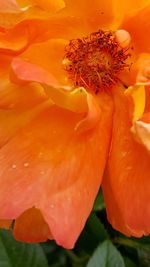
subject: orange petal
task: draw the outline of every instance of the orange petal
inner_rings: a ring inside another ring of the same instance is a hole
[[[121,28],[125,29],[126,30],[131,34],[135,49],[139,52],[142,52],[149,53],[150,51],[149,43],[150,39],[150,22],[149,18],[150,14],[150,5],[149,5],[144,8],[139,10],[139,12],[132,13],[132,14],[125,19],[121,26]]]
[[[48,240],[46,239],[52,239],[52,237],[49,228],[47,224],[44,220],[42,215],[39,210],[35,208],[31,208],[23,213],[20,217],[16,219],[13,232],[15,239],[24,242],[43,242]]]
[[[40,83],[42,84],[46,84],[53,87],[58,87],[59,85],[57,81],[53,75],[52,75],[47,71],[42,68],[31,63],[20,59],[21,58],[14,58],[11,65],[11,70],[10,77],[13,82],[21,84],[26,84],[26,83],[35,81]]]
[[[134,12],[135,14],[140,10],[149,4],[149,0],[134,0],[130,1],[130,0],[123,1],[122,0],[121,5],[119,0],[114,0],[113,3],[114,15],[114,19],[116,26],[119,22],[120,24],[124,18],[125,17],[126,17]]]
[[[103,181],[103,188],[104,196],[107,208],[108,219],[114,228],[127,235],[132,235],[138,237],[146,235],[150,232],[150,207],[149,203],[150,193],[150,167],[149,169],[150,161],[150,156],[144,147],[134,140],[133,136],[130,130],[132,121],[128,113],[128,106],[125,97],[116,92],[115,95],[115,110],[113,124],[112,141],[106,174]]]
[[[44,101],[48,98],[41,85],[37,83],[32,83],[24,85],[17,85],[13,83],[11,83],[8,79],[4,78],[2,79],[0,79],[0,85],[1,83],[0,90],[0,108],[3,109],[19,109],[23,111],[25,109],[32,108],[36,105]]]
[[[54,0],[56,1],[50,0],[32,0],[32,3],[37,5],[42,8],[46,10],[46,11],[55,12],[65,7],[65,4],[63,0]]]
[[[31,5],[31,0],[17,0],[17,4],[18,3],[20,7],[25,7]]]
[[[18,23],[24,19],[25,13],[26,10],[22,9],[18,6],[17,2],[12,0],[5,1],[1,0],[0,3],[0,27],[5,28],[10,28],[14,26]]]
[[[8,74],[12,58],[9,56],[2,54],[1,53],[0,68],[0,80],[2,77],[2,80],[5,76],[5,78],[8,77]]]
[[[133,133],[134,134],[136,139],[140,144],[144,145],[144,146],[150,153],[150,113],[145,113],[140,119],[140,120],[135,121],[135,122],[132,127],[131,129]]]
[[[5,0],[0,0],[0,12],[15,12],[20,11],[20,10],[19,6],[15,0],[11,0],[3,1]]]
[[[29,44],[28,36],[28,32],[26,28],[16,27],[14,31],[14,29],[0,33],[0,52],[11,55],[16,55],[22,52],[26,49]]]
[[[148,86],[145,87],[146,98],[145,109],[145,113],[150,112],[150,87]]]
[[[19,84],[27,85],[29,83],[33,81],[37,82],[43,85],[45,92],[50,99],[58,106],[68,109],[72,111],[81,113],[87,111],[87,94],[84,88],[78,88],[74,90],[70,91],[65,87],[60,88],[59,84],[53,75],[46,70],[36,65],[30,63],[19,58],[15,58],[12,62],[11,67],[10,77],[12,81],[13,82]]]
[[[84,134],[77,135],[74,129],[77,123],[84,116],[57,108],[51,108],[44,112],[16,134],[0,151],[0,163],[1,167],[0,188],[0,217],[9,219],[18,217],[22,212],[34,206],[40,209],[46,222],[51,230],[52,235],[58,244],[68,248],[72,248],[84,225],[86,220],[91,210],[96,195],[100,185],[107,155],[111,130],[112,108],[112,103],[107,96],[100,98],[100,104],[103,114],[99,122],[95,128],[88,131]]]
[[[96,0],[89,0],[87,5],[87,1],[83,0],[82,1],[76,0],[65,0],[66,5],[66,9],[64,9],[64,14],[70,14],[70,16],[80,17],[80,25],[82,25],[82,30],[83,36],[90,33],[98,30],[99,28],[106,27],[112,22],[113,18],[113,14],[112,9],[113,5],[111,0],[102,1]],[[80,28],[79,27],[78,32],[80,32]]]
[[[21,54],[21,58],[24,60],[28,59],[28,61],[41,67],[47,70],[56,77],[62,83],[60,84],[65,84],[69,82],[66,79],[66,73],[64,72],[62,63],[64,56],[65,52],[65,48],[68,43],[68,40],[60,39],[52,39],[48,41],[43,43],[32,44],[25,52]]]
[[[145,53],[141,53],[138,57],[133,64],[131,68],[130,74],[131,78],[131,83],[133,84],[149,86],[150,84],[150,54]]]
[[[0,35],[0,39],[4,40],[5,35],[12,38],[12,41],[15,41],[15,45],[17,45],[17,40],[25,38],[27,34],[28,40],[28,44],[34,42],[45,41],[51,38],[64,38],[66,37],[70,39],[75,36],[79,36],[81,26],[81,22],[80,18],[71,16],[71,14],[64,14],[60,12],[58,14],[54,14],[41,9],[35,6],[33,8],[32,6],[22,10],[18,14],[10,13],[0,13],[0,29],[2,37]],[[3,46],[8,44],[5,41]],[[83,37],[83,30],[82,35]],[[22,30],[22,35],[21,33]]]
[[[125,96],[129,97],[131,102],[130,102],[132,106],[132,121],[133,123],[140,118],[141,118],[144,112],[145,108],[146,100],[146,96],[145,87],[143,86],[130,86],[125,92]]]
[[[41,113],[44,109],[53,105],[53,104],[48,98],[48,100],[41,103],[33,108],[28,110],[20,108],[13,109],[13,108],[9,110],[6,109],[0,110],[0,148],[6,144],[16,133],[17,131],[26,125],[34,119],[37,115]]]
[[[86,117],[79,122],[77,124],[75,128],[75,129],[78,133],[82,133],[90,129],[94,128],[96,124],[97,124],[100,119],[101,113],[101,111],[97,102],[91,94],[87,94],[87,97],[88,109]]]
[[[25,4],[23,0],[20,7],[16,2],[12,0],[6,1],[1,0],[0,4],[2,5],[2,8],[0,8],[0,27],[7,29],[10,29],[14,27],[18,24],[25,21],[25,22],[29,21],[32,23],[30,20],[35,19],[44,19],[49,18],[54,10],[52,7],[51,13],[49,9],[48,11],[40,9],[39,7],[30,2],[28,2]],[[56,9],[56,5],[54,3],[55,7]]]

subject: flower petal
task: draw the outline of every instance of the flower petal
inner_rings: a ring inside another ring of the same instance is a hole
[[[16,27],[14,31],[14,29],[8,30],[10,31],[5,31],[0,33],[0,52],[11,55],[16,55],[22,52],[26,49],[29,44],[28,35],[27,29],[23,29],[20,27]]]
[[[133,117],[132,122],[133,120],[133,123],[137,120],[143,115],[145,108],[146,100],[146,96],[145,87],[143,86],[131,86],[125,91],[125,95],[130,98],[130,100],[129,98],[132,107],[131,108],[132,111],[131,112]]]
[[[19,6],[15,0],[11,0],[3,1],[5,0],[0,0],[0,12],[16,12],[20,11],[20,10]]]
[[[128,104],[126,99],[122,93],[120,96],[115,92],[115,110],[113,123],[112,142],[111,149],[106,172],[103,182],[103,188],[104,196],[107,208],[107,212],[108,218],[113,227],[123,233],[129,236],[132,235],[138,237],[146,235],[150,232],[150,226],[149,222],[150,218],[150,208],[149,204],[150,192],[150,167],[149,169],[150,161],[150,156],[146,149],[135,140],[130,130],[132,123],[128,113]]]
[[[65,0],[66,5],[66,9],[64,9],[64,13],[68,13],[73,16],[79,17],[81,21],[82,25],[82,32],[84,32],[84,34],[83,35],[91,32],[96,31],[100,28],[107,26],[112,22],[113,18],[113,14],[112,9],[113,5],[111,0],[102,1],[96,0],[89,0],[87,5],[87,1],[85,0],[79,1],[81,0]]]
[[[24,211],[34,206],[40,210],[51,231],[52,235],[58,244],[68,248],[72,248],[81,231],[90,212],[96,195],[100,185],[107,155],[110,137],[112,113],[112,103],[107,96],[102,96],[100,102],[103,115],[95,128],[82,134],[76,134],[75,127],[78,121],[82,119],[83,115],[78,115],[69,111],[54,107],[49,109],[43,113],[16,134],[0,151],[0,163],[1,167],[0,186],[0,218],[4,218],[9,219],[18,217]]]
[[[35,107],[34,106],[39,104],[44,101],[48,98],[45,92],[44,93],[44,89],[40,84],[36,83],[32,83],[24,85],[17,85],[13,83],[11,83],[8,79],[4,78],[2,79],[0,79],[0,85],[1,83],[0,90],[0,108],[3,109],[20,109],[20,112],[24,110],[31,108]]]
[[[23,110],[20,108],[4,109],[0,109],[0,148],[4,146],[17,132],[19,130],[29,123],[30,122],[39,114],[48,107],[52,106],[54,104],[48,99],[47,101],[43,101],[43,102],[36,106],[31,109],[27,109],[27,110],[23,108]]]
[[[35,4],[44,9],[47,11],[54,12],[58,11],[66,6],[65,5],[65,4],[63,0],[54,0],[56,1],[50,0],[32,0],[32,3]]]
[[[68,43],[68,40],[62,39],[51,39],[46,42],[33,44],[23,53],[20,55],[21,59],[26,60],[27,58],[29,62],[37,65],[45,69],[55,76],[59,80],[61,84],[66,84],[69,82],[66,78],[66,72],[64,71],[62,62],[64,57],[65,52],[65,48]]]
[[[18,24],[24,24],[24,22],[28,24],[28,22],[32,24],[32,19],[44,19],[44,20],[51,17],[51,15],[60,9],[64,6],[63,0],[49,1],[49,7],[48,5],[48,1],[44,0],[41,5],[41,3],[37,0],[25,1],[17,1],[21,3],[20,7],[17,2],[12,0],[9,0],[5,1],[1,0],[0,3],[0,27],[7,29],[10,29],[14,27]],[[47,1],[47,5],[48,9],[43,9]],[[37,3],[34,2],[39,2]]]
[[[145,7],[139,10],[139,12],[131,13],[131,15],[126,18],[120,27],[126,30],[131,34],[135,49],[139,52],[142,52],[149,53],[150,51],[149,43],[150,39],[149,40],[150,33],[150,22],[149,18],[150,14],[150,1],[146,1],[148,2],[148,5]]]
[[[133,133],[134,134],[136,139],[140,144],[144,145],[144,146],[150,153],[150,113],[145,113],[139,120],[135,121],[135,122],[132,127],[131,129]]]
[[[19,58],[15,58],[12,62],[11,67],[10,77],[13,83],[26,85],[29,84],[34,81],[43,85],[44,88],[46,93],[50,98],[56,105],[70,110],[76,112],[82,113],[87,111],[88,110],[87,99],[87,94],[84,88],[78,88],[74,90],[69,91],[68,87],[61,88],[60,85],[53,75],[46,70],[40,67],[29,62],[23,60]]]
[[[137,12],[138,12],[146,6],[150,4],[150,1],[148,0],[131,0],[133,1],[128,0],[120,3],[120,1],[119,0],[115,0],[113,1],[114,7],[114,19],[116,23],[116,26],[118,23],[122,23],[122,20],[131,14],[137,14]]]
[[[47,224],[44,220],[43,217],[38,209],[34,208],[31,208],[23,213],[20,217],[16,219],[13,232],[15,239],[20,241],[29,242],[42,242],[47,241],[48,237],[50,240],[52,237],[49,228]]]
[[[150,84],[150,54],[144,53],[140,53],[138,57],[133,64],[131,68],[130,75],[130,79],[132,84],[142,85],[149,86]]]
[[[88,108],[87,114],[85,118],[78,122],[75,128],[75,129],[78,133],[82,133],[86,131],[95,127],[99,120],[101,115],[101,111],[96,100],[91,94],[87,94],[87,98]]]
[[[53,75],[52,75],[47,71],[40,67],[23,60],[19,58],[14,58],[11,65],[11,70],[10,77],[13,82],[21,84],[26,84],[27,82],[31,82],[35,81],[44,84],[46,84],[53,87],[58,87],[59,85],[57,81]]]

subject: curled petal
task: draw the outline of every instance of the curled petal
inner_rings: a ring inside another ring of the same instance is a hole
[[[69,91],[65,86],[64,90],[53,75],[46,70],[38,66],[25,61],[18,58],[17,58],[12,61],[12,65],[10,77],[13,82],[21,84],[26,84],[34,81],[39,83],[43,85],[46,93],[56,105],[73,111],[76,112],[82,113],[87,111],[88,107],[87,106],[87,94],[84,88],[78,88],[72,91]]]
[[[98,105],[98,104],[94,98],[91,94],[87,94],[87,98],[88,108],[87,114],[85,118],[79,122],[78,123],[75,128],[75,130],[79,133],[83,133],[83,132],[93,128],[94,127],[95,127],[99,120],[101,115],[101,111],[99,106]]]
[[[136,139],[140,144],[144,145],[145,148],[149,151],[150,151],[150,113],[146,113],[146,115],[145,113],[141,119],[140,117],[140,120],[135,121],[135,122],[131,129],[134,134]]]
[[[33,64],[37,65],[47,70],[52,74],[59,80],[62,85],[64,85],[68,84],[68,80],[66,78],[66,73],[63,68],[62,61],[64,57],[64,53],[66,45],[68,44],[68,40],[62,39],[51,39],[43,43],[41,43],[41,42],[33,44],[25,51],[20,55],[21,59],[24,60],[28,59],[29,62]]]
[[[132,120],[133,123],[140,118],[143,114],[145,109],[146,101],[146,96],[145,87],[143,86],[136,86],[132,87],[132,86],[125,91],[125,95],[128,97],[129,101],[129,108],[131,112]]]
[[[10,78],[13,82],[23,84],[35,81],[40,83],[50,85],[48,86],[58,87],[59,85],[56,79],[47,71],[42,68],[23,60],[19,58],[16,58],[12,60],[11,69]]]

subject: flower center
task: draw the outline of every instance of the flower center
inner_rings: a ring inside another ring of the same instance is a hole
[[[123,71],[125,68],[129,68],[129,65],[125,62],[130,55],[126,50],[120,47],[113,32],[100,30],[93,33],[88,37],[80,39],[75,39],[71,40],[65,50],[65,56],[63,62],[65,71],[67,72],[69,78],[73,83],[74,87],[82,86],[91,91],[91,90],[96,94],[102,89],[110,89],[113,85],[119,81],[119,73]]]

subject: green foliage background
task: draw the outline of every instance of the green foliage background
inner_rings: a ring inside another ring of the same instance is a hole
[[[15,241],[12,236],[11,231],[1,230],[0,237],[0,267],[150,267],[150,236],[139,239],[133,238],[128,238],[114,230],[112,228],[108,222],[106,216],[105,206],[101,192],[97,196],[93,210],[79,239],[74,249],[75,250],[66,250],[58,246],[52,241],[40,244],[27,244]]]

